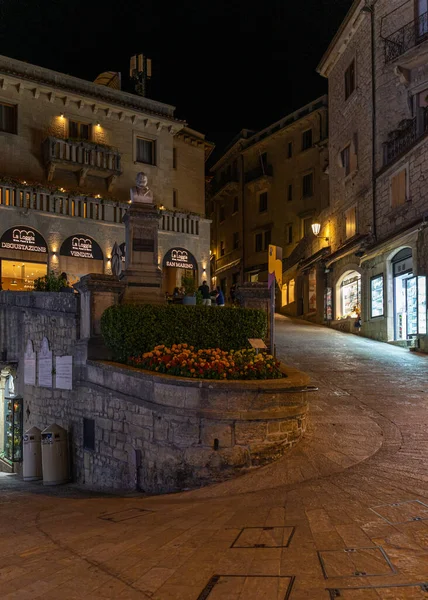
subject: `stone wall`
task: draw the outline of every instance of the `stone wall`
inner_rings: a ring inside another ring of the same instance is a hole
[[[0,292],[0,325],[8,320],[9,326],[0,330],[0,347],[8,349],[8,355],[0,360],[0,365],[17,364],[16,390],[24,399],[24,431],[34,425],[42,429],[55,422],[69,431],[72,478],[77,482],[108,489],[140,489],[150,492],[172,491],[223,479],[234,475],[252,466],[262,465],[279,457],[299,440],[305,431],[308,405],[304,389],[308,382],[307,376],[289,368],[286,379],[263,382],[240,382],[190,381],[146,372],[112,363],[86,360],[86,340],[80,339],[79,307],[78,296],[66,293],[28,293]],[[73,355],[73,391],[24,384],[24,365],[23,354],[27,341],[32,340],[35,352],[39,352],[43,337],[48,339],[53,355],[53,367],[56,356]],[[84,419],[95,420],[95,445],[89,450],[84,448],[83,431]]]

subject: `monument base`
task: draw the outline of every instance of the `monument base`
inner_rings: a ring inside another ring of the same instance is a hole
[[[121,303],[130,304],[165,304],[165,298],[162,292],[162,274],[160,269],[149,270],[125,269],[121,276],[120,280],[125,286],[121,299]]]

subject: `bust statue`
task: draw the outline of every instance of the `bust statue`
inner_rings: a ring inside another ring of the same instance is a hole
[[[131,201],[134,204],[153,204],[153,191],[149,188],[147,175],[143,172],[139,172],[136,177],[136,186],[130,189]]]

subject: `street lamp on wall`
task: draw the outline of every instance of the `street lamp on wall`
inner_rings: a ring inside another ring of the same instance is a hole
[[[311,226],[312,231],[315,237],[322,239],[324,239],[327,243],[329,240],[329,238],[327,237],[319,236],[320,231],[321,229],[321,225],[319,221],[315,221]]]

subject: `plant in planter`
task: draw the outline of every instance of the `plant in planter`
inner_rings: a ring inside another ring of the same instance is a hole
[[[185,295],[183,298],[183,304],[188,305],[196,305],[196,298],[195,293],[196,289],[194,277],[183,276],[181,282],[184,289]]]
[[[62,290],[67,287],[67,280],[61,275],[57,276],[52,270],[50,273],[42,277],[35,279],[34,284],[34,291],[53,292],[58,292]]]

